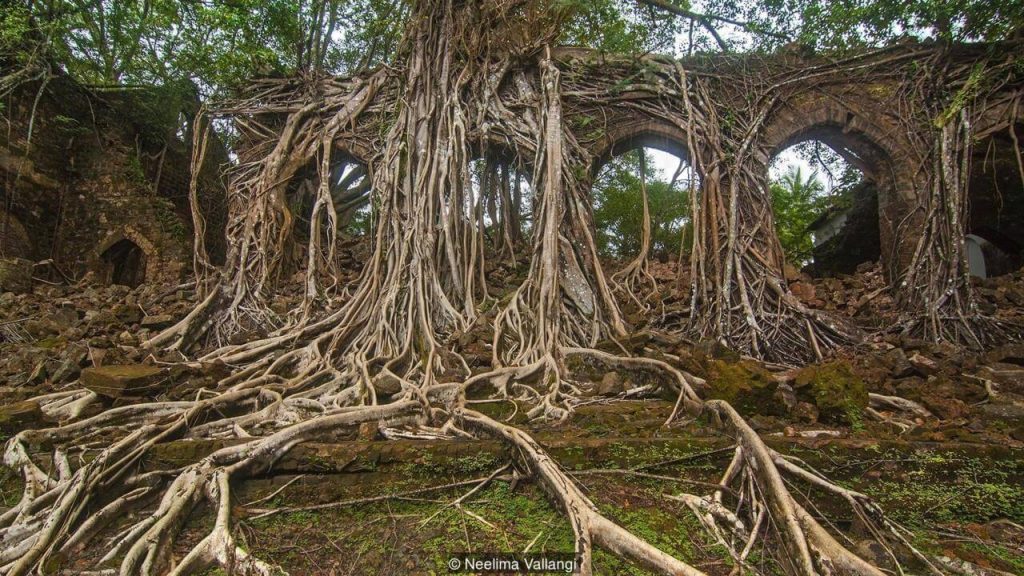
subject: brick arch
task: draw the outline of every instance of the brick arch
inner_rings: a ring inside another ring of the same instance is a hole
[[[123,240],[130,241],[140,248],[145,257],[145,269],[143,274],[145,281],[151,281],[155,278],[157,270],[156,263],[160,261],[160,254],[153,242],[131,225],[127,225],[119,229],[109,232],[97,246],[90,256],[90,269],[98,273],[106,271],[106,265],[103,260],[103,254],[117,243]]]
[[[847,104],[830,95],[819,94],[812,97],[793,97],[769,118],[760,138],[760,156],[765,172],[772,159],[788,147],[811,140],[821,141],[862,172],[866,179],[874,183],[878,191],[881,260],[890,280],[896,278],[912,257],[913,243],[899,240],[904,236],[913,237],[915,230],[902,230],[911,206],[916,204],[917,187],[915,182],[916,166],[910,146],[895,125],[890,125],[884,117],[882,103],[866,98],[851,98],[855,103]]]
[[[686,145],[688,139],[686,131],[675,124],[655,119],[644,118],[637,120],[631,119],[609,127],[605,134],[589,146],[588,150],[592,155],[591,176],[595,176],[604,164],[614,157],[635,149],[644,147],[656,149],[679,157],[692,166],[690,153]]]
[[[359,141],[354,139],[350,140],[334,140],[333,145],[332,156],[339,159],[346,156],[356,162],[361,163],[369,167],[371,163],[379,154],[374,151],[372,147],[372,143]]]

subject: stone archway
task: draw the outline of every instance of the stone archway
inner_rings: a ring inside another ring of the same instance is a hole
[[[131,240],[123,239],[115,243],[101,254],[101,259],[104,263],[107,271],[107,283],[134,287],[140,285],[146,278],[146,258],[141,248]]]
[[[154,245],[134,228],[128,226],[122,230],[108,234],[94,254],[92,268],[105,283],[135,287],[152,278],[158,255]]]
[[[890,281],[896,278],[912,259],[914,245],[906,239],[916,237],[916,230],[906,230],[908,207],[916,204],[916,189],[910,161],[909,145],[905,145],[894,127],[887,126],[881,116],[870,119],[860,109],[845,106],[831,97],[820,96],[815,98],[794,98],[770,120],[763,132],[762,140],[765,168],[776,155],[787,148],[807,141],[818,141],[826,145],[863,174],[865,185],[857,193],[877,195],[877,200],[869,198],[862,199],[877,216],[877,233],[872,225],[866,233],[877,234],[880,259]]]
[[[587,183],[591,205],[595,238],[598,238],[599,248],[609,246],[607,231],[601,229],[601,209],[602,193],[621,189],[604,181],[607,171],[619,157],[642,150],[646,161],[647,189],[651,221],[651,242],[649,257],[665,262],[670,258],[682,260],[683,255],[689,253],[692,236],[692,196],[698,194],[700,177],[686,145],[686,135],[676,127],[655,121],[644,121],[625,125],[613,132],[596,148]],[[612,257],[631,257],[637,246],[642,228],[637,221],[643,210],[637,199],[636,213],[617,217],[618,224],[627,223],[631,233],[618,232],[617,237],[629,240],[617,245],[633,245],[629,249]],[[623,213],[621,202],[623,196],[619,195],[619,215]],[[605,226],[614,229],[614,225],[605,220]],[[664,180],[658,181],[659,168]]]
[[[588,147],[593,159],[590,171],[592,176],[611,158],[638,148],[653,148],[676,156],[691,164],[691,156],[686,144],[688,137],[685,131],[675,125],[660,121],[646,118],[624,122],[611,126],[603,137]]]

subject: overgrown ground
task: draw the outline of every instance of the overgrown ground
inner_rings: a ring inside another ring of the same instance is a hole
[[[920,549],[1006,573],[1024,573],[1024,363],[1024,350],[1009,345],[980,355],[878,333],[863,346],[826,362],[797,369],[760,364],[708,343],[688,343],[639,327],[629,340],[601,346],[662,359],[707,379],[706,397],[731,400],[774,449],[802,460],[839,483],[877,498],[891,517],[911,530]],[[238,539],[245,548],[295,574],[444,574],[450,553],[470,551],[572,551],[572,531],[535,482],[516,474],[507,446],[496,441],[386,439],[395,432],[371,425],[327,443],[299,445],[271,471],[239,485],[233,493]],[[574,379],[583,387],[584,399],[566,423],[532,422],[510,402],[475,402],[473,408],[527,428],[607,515],[664,550],[710,574],[730,574],[735,567],[725,548],[707,533],[687,506],[670,498],[671,494],[708,492],[730,460],[732,441],[701,420],[663,426],[676,398],[633,399],[627,393],[641,376],[570,363]],[[38,286],[34,294],[0,296],[4,342],[0,343],[4,434],[46,424],[13,409],[23,399],[70,385],[84,366],[156,361],[138,345],[145,335],[188,309],[192,299],[188,289]],[[792,282],[813,285],[815,305],[847,316],[866,327],[885,324],[885,295],[861,302],[879,280],[868,271],[857,277],[822,281],[794,278]],[[175,470],[229,441],[181,440],[157,447],[143,465],[150,470]],[[897,425],[872,418],[868,392],[903,396],[921,403],[933,414]],[[850,547],[882,566],[892,565],[839,502],[814,512],[851,536]],[[172,371],[154,395],[161,398],[185,398],[214,379],[220,368],[213,366],[197,371]],[[986,301],[1011,318],[1020,311],[1010,300],[1021,288],[1019,275],[981,285]],[[488,326],[482,323],[458,344],[471,365],[480,370],[489,363]],[[654,314],[670,324],[682,299],[672,293],[674,270],[657,268],[665,304]],[[175,543],[182,555],[210,530],[214,515],[201,511]],[[642,569],[598,550],[593,564],[597,574],[645,574]],[[5,467],[1,477],[3,506],[18,502],[22,480]],[[501,266],[491,269],[495,286],[515,285],[518,272]],[[774,558],[754,555],[749,562],[764,574],[780,573]],[[299,297],[284,291],[274,305],[285,311]],[[121,398],[106,405],[133,403],[138,399]],[[835,499],[817,498],[820,507]]]
[[[274,560],[294,574],[444,574],[450,553],[469,551],[572,551],[572,534],[568,524],[532,482],[493,482],[456,508],[447,505],[469,490],[469,486],[422,494],[411,494],[421,488],[485,478],[509,460],[504,448],[495,442],[428,443],[399,440],[366,452],[368,441],[311,446],[285,464],[288,473],[249,482],[238,494],[238,505],[251,508],[240,529],[250,549]],[[774,436],[769,444],[786,454],[799,457],[847,486],[875,496],[896,519],[914,531],[921,548],[1012,573],[1024,572],[1020,535],[998,521],[1024,522],[1024,452],[1019,448],[953,442],[937,443],[876,437],[865,430],[841,439],[813,441]],[[694,483],[716,481],[716,475],[729,460],[729,439],[711,436],[698,422],[665,431],[660,425],[672,405],[657,399],[583,407],[573,424],[562,427],[531,426],[541,441],[609,516],[680,558],[712,574],[728,574],[734,566],[725,549],[709,537],[686,506],[664,496],[694,490]],[[596,574],[646,574],[641,569],[599,552],[595,559]],[[771,558],[756,558],[751,562],[766,574],[779,573]],[[392,494],[394,499],[333,507],[338,503],[383,495]],[[825,512],[849,525],[847,512],[839,506]],[[868,539],[855,541],[858,551],[873,555]],[[208,525],[191,532],[196,538],[207,532]],[[179,545],[186,551],[191,541],[186,537]],[[302,510],[311,506],[330,506],[322,509]]]

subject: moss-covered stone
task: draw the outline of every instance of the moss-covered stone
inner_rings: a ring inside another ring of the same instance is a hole
[[[844,361],[834,361],[823,364],[806,366],[797,372],[794,381],[794,387],[800,399],[813,403],[818,408],[821,420],[827,422],[858,425],[862,422],[862,413],[868,402],[868,393],[863,380],[856,375],[848,363]]]
[[[706,393],[707,398],[725,400],[735,407],[741,414],[748,415],[760,414],[771,415],[783,415],[786,407],[774,399],[778,384],[767,370],[754,362],[747,360],[734,362],[718,359],[705,359],[702,363],[709,388]]]
[[[38,403],[32,400],[26,400],[8,404],[0,408],[0,433],[6,437],[14,434],[43,420],[43,414]]]

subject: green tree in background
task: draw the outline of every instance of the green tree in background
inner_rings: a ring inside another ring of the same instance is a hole
[[[640,155],[644,153],[643,148],[625,153],[611,160],[601,171],[593,187],[594,219],[599,249],[604,256],[623,258],[635,256],[640,251],[643,221],[641,188],[639,175]],[[652,236],[651,255],[661,257],[678,252],[684,225],[688,224],[689,206],[688,182],[683,178],[679,178],[673,183],[647,159],[646,181],[651,219]]]
[[[206,96],[216,96],[253,77],[293,75],[301,71],[323,71],[338,74],[350,73],[388,61],[396,48],[409,10],[405,0],[214,0],[202,1],[154,0],[22,0],[0,10],[0,50],[21,60],[42,55],[83,83],[91,86],[164,85],[187,79],[193,81]]]
[[[706,0],[698,3],[690,0],[636,0],[641,3],[666,13],[675,14],[680,33],[697,34],[700,49],[770,50],[786,44],[814,50],[837,51],[866,47],[875,47],[899,40],[976,41],[998,41],[1021,35],[1024,30],[1024,3],[982,0]]]
[[[44,58],[87,85],[166,85],[188,80],[196,84],[202,97],[215,97],[254,77],[316,71],[348,75],[392,60],[409,16],[412,0],[8,0],[0,10],[0,53],[21,63]],[[878,45],[900,39],[933,39],[946,41],[1003,40],[1024,34],[1024,2],[991,2],[987,0],[836,1],[816,0],[709,0],[699,3],[688,0],[553,0],[544,8],[559,13],[565,22],[560,42],[622,54],[767,50],[794,44],[810,50],[831,51]]]
[[[770,189],[777,233],[784,252],[788,261],[800,267],[807,264],[812,258],[813,242],[808,226],[817,219],[830,204],[830,197],[825,195],[825,186],[818,178],[816,169],[805,177],[801,166],[790,166],[789,170],[780,178],[770,183]]]

